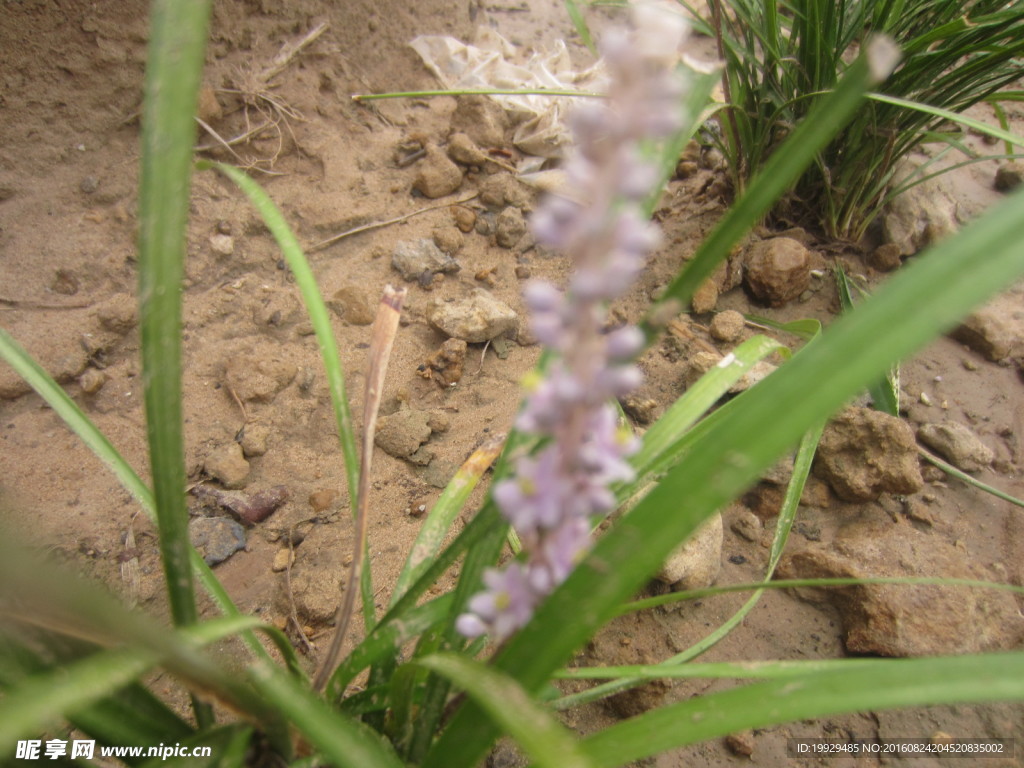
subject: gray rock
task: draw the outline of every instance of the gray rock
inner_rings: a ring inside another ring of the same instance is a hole
[[[424,275],[432,275],[438,273],[453,273],[459,271],[461,266],[458,262],[442,250],[430,239],[421,239],[413,241],[403,241],[396,244],[392,257],[392,267],[398,271],[406,281],[418,280]]]
[[[494,297],[484,289],[476,289],[470,296],[448,302],[435,302],[428,311],[428,320],[431,326],[450,337],[461,339],[469,343],[482,343],[493,339],[518,327],[519,319],[517,313],[510,307]]]
[[[375,437],[375,444],[391,456],[401,459],[410,460],[430,437],[432,431],[429,424],[431,417],[427,411],[405,408],[393,414],[379,417]]]
[[[859,407],[850,407],[841,412],[826,428],[820,442],[814,466],[815,474],[827,482],[841,499],[853,502],[875,500],[884,492],[910,494],[918,492],[923,485],[914,433],[909,425],[897,418],[881,412]]]
[[[237,522],[225,517],[196,517],[189,524],[189,534],[192,543],[207,564],[211,566],[222,562],[238,551],[246,548],[246,537],[244,527]]]
[[[811,266],[810,255],[807,249],[796,240],[778,237],[757,242],[747,251],[744,272],[744,279],[752,294],[758,299],[773,307],[779,307],[798,297],[809,288]]]
[[[520,210],[513,206],[508,206],[497,216],[495,230],[496,241],[499,246],[511,249],[526,232],[526,222]]]
[[[671,553],[655,577],[664,583],[672,585],[677,591],[707,587],[714,583],[720,573],[723,536],[723,521],[720,513],[716,513],[703,523],[692,536]]]
[[[250,466],[244,457],[242,448],[237,442],[230,442],[214,449],[207,457],[204,463],[204,469],[206,473],[221,483],[225,488],[234,489],[243,487],[248,476]]]
[[[425,158],[417,164],[417,172],[412,186],[425,197],[435,199],[454,193],[462,183],[462,170],[441,150],[434,146],[427,146]]]
[[[986,445],[965,425],[955,422],[923,424],[918,430],[917,437],[926,446],[935,451],[938,455],[965,472],[976,472],[990,466],[995,457],[994,452]]]
[[[1024,620],[1013,596],[1001,591],[958,587],[869,584],[801,594],[804,598],[834,602],[843,623],[846,649],[852,653],[869,653],[897,657],[971,653],[1013,648],[1024,639]],[[1001,581],[997,576],[974,562],[964,550],[910,526],[859,522],[843,529],[829,546],[816,545],[784,556],[777,571],[780,578],[938,577]]]
[[[1022,305],[1022,291],[1018,288],[999,296],[967,317],[961,325],[953,332],[952,336],[992,361],[996,362],[1009,358],[1024,356],[1024,305]]]
[[[901,256],[912,255],[956,232],[958,228],[957,213],[958,205],[944,185],[948,182],[941,177],[937,177],[911,187],[900,194],[887,206],[882,218],[883,238],[885,242],[897,245]],[[900,184],[918,169],[913,163],[905,161],[894,176],[894,184]]]

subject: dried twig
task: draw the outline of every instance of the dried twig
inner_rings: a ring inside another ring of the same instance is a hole
[[[355,545],[343,600],[336,615],[334,637],[314,682],[314,689],[321,692],[335,669],[355,603],[355,596],[359,588],[366,543],[369,487],[376,422],[389,360],[400,317],[401,309],[406,293],[406,288],[396,290],[389,285],[384,290],[371,333],[369,369],[366,381],[363,415],[363,433],[357,501]]]
[[[453,201],[449,201],[425,207],[395,218],[359,226],[343,232],[307,247],[306,252],[311,253],[325,248],[347,237],[364,232],[380,228],[404,221],[426,212],[453,205],[463,204],[477,197],[479,193],[475,193]]]

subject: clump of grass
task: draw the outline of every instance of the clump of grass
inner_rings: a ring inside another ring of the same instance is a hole
[[[857,659],[801,666],[789,664],[682,666],[730,631],[755,604],[764,582],[740,612],[688,651],[657,666],[616,668],[613,679],[580,696],[550,703],[546,695],[552,678],[595,673],[562,671],[575,652],[616,615],[650,606],[628,602],[668,554],[713,513],[741,493],[786,450],[800,446],[771,553],[771,568],[781,553],[823,421],[851,397],[1024,271],[1024,253],[1017,236],[1024,221],[1024,194],[1014,196],[904,271],[825,332],[801,324],[814,338],[760,384],[708,415],[709,409],[752,365],[780,347],[767,337],[752,337],[675,402],[649,430],[630,460],[633,477],[610,490],[623,511],[569,577],[537,605],[532,617],[498,649],[461,637],[456,628],[485,572],[497,562],[508,530],[490,497],[446,547],[447,533],[501,446],[488,443],[467,460],[428,516],[383,616],[376,613],[368,567],[359,581],[366,637],[325,674],[327,686],[313,685],[284,634],[238,612],[212,572],[191,549],[183,524],[184,472],[180,428],[180,283],[190,173],[191,119],[209,7],[205,0],[157,0],[154,7],[143,165],[140,278],[148,429],[155,493],[149,489],[61,388],[2,330],[0,353],[89,445],[158,521],[173,628],[120,604],[97,586],[37,563],[0,538],[0,755],[14,755],[17,743],[68,723],[101,745],[209,747],[209,766],[253,765],[468,768],[478,764],[500,733],[510,734],[538,766],[613,766],[733,731],[854,710],[1024,698],[1024,653],[890,661]],[[843,124],[888,57],[875,51],[859,58],[769,163],[666,293],[663,306],[684,299]],[[287,257],[315,328],[330,386],[349,494],[362,482],[341,368],[324,305],[302,250],[278,209],[255,183],[236,168],[206,164],[232,179],[254,203]],[[580,740],[552,712],[664,674],[771,678],[654,710]],[[166,670],[196,693],[193,719],[183,716],[141,683],[153,669]],[[502,479],[516,458],[535,448],[529,437],[513,431],[496,463],[495,478]],[[192,572],[214,597],[222,617],[199,619],[192,590]],[[248,655],[224,661],[204,649],[236,634],[244,640]],[[456,589],[427,597],[453,567],[460,566]],[[276,662],[254,631],[272,641],[283,663]],[[983,263],[967,263],[962,252],[986,253]],[[682,138],[692,134],[700,110],[693,110]],[[366,672],[363,689],[350,691],[350,683]]]
[[[779,200],[773,210],[779,218],[820,225],[830,236],[857,240],[886,203],[897,164],[925,142],[942,141],[961,149],[958,115],[971,106],[987,100],[1020,77],[1020,58],[1024,53],[1024,5],[996,0],[976,0],[969,3],[926,0],[865,0],[861,2],[822,0],[788,0],[780,3],[755,0],[708,0],[712,21],[705,31],[714,35],[726,65],[722,80],[726,104],[718,118],[715,139],[725,154],[738,196],[824,95],[834,89],[856,53],[872,35],[886,34],[899,45],[903,61],[877,92],[835,136],[803,174],[791,194]]]

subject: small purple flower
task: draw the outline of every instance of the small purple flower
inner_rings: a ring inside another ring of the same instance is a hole
[[[524,292],[535,337],[555,354],[543,377],[535,373],[526,379],[527,399],[515,422],[518,429],[544,440],[536,455],[519,457],[511,476],[493,485],[492,497],[523,543],[523,557],[501,570],[488,570],[483,579],[487,589],[471,599],[456,628],[468,638],[488,633],[500,642],[527,622],[537,604],[564,581],[587,550],[593,525],[616,506],[615,484],[631,481],[635,474],[627,458],[636,451],[640,442],[618,422],[617,411],[608,401],[626,396],[642,382],[642,373],[632,361],[644,346],[644,335],[632,325],[604,334],[608,303],[622,296],[642,270],[647,255],[659,243],[660,231],[641,212],[658,179],[658,170],[644,155],[643,143],[669,137],[680,125],[681,87],[669,69],[680,39],[679,17],[666,18],[646,7],[635,12],[638,37],[614,29],[606,38],[603,54],[613,81],[607,102],[585,104],[570,117],[577,152],[564,166],[570,190],[568,197],[549,197],[533,215],[531,225],[537,242],[570,255],[575,268],[565,294],[547,282],[529,282]]]

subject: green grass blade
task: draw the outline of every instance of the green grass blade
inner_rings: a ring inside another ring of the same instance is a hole
[[[987,493],[1019,507],[1024,507],[1024,501],[985,483],[964,472],[919,446],[918,450],[921,456],[947,474],[958,479]]]
[[[513,737],[535,764],[544,768],[589,768],[595,764],[583,754],[576,739],[543,707],[534,701],[515,680],[480,663],[456,654],[436,654],[419,660],[414,663],[442,675],[467,692],[502,729]]]
[[[408,558],[396,583],[390,602],[392,608],[404,594],[410,585],[427,569],[439,550],[454,521],[483,475],[500,453],[504,440],[502,436],[487,441],[473,452],[452,478],[435,504],[421,527]]]
[[[828,717],[841,713],[940,704],[1024,699],[1024,653],[1002,653],[986,655],[879,661],[871,664],[857,663],[845,669],[739,687],[654,710],[611,727],[583,741],[587,752],[601,768],[620,766],[666,750],[715,738],[743,729],[763,727],[796,720]]]
[[[262,697],[284,717],[336,768],[404,768],[402,762],[380,735],[362,724],[333,710],[309,689],[271,665],[260,663],[251,670],[251,680]]]
[[[598,667],[573,667],[556,672],[553,677],[560,679],[615,679],[625,677],[644,680],[663,679],[765,679],[786,678],[846,668],[859,665],[869,666],[883,662],[872,659],[855,659],[726,662],[669,666],[660,664],[650,665],[633,665]]]
[[[983,134],[1004,142],[1009,146],[1024,147],[1024,138],[1005,130],[956,112],[919,102],[879,93],[868,93],[865,98],[877,102],[897,106],[947,120],[970,128]]]
[[[684,461],[671,470],[659,485],[605,535],[567,581],[540,606],[532,621],[507,643],[495,664],[516,678],[528,690],[536,690],[658,567],[671,550],[713,512],[740,493],[807,429],[824,419],[892,365],[959,321],[971,308],[1024,273],[1024,251],[1018,236],[1024,217],[1024,194],[1014,194],[890,279],[873,298],[839,320],[780,369],[732,403],[736,406],[697,442]],[[479,759],[495,733],[479,709],[464,706],[429,752],[424,768],[461,768]],[[964,260],[963,253],[985,253],[984,260]]]
[[[880,380],[873,383],[867,388],[875,409],[895,417],[899,417],[899,367],[895,367]],[[854,304],[849,280],[841,265],[836,264],[834,270],[841,307],[844,312],[849,312],[853,310]]]
[[[139,278],[143,384],[153,486],[162,557],[172,616],[177,625],[193,624],[197,618],[193,587],[184,490],[185,476],[181,390],[181,289],[184,270],[185,240],[189,206],[192,149],[195,134],[194,117],[202,72],[210,6],[209,0],[156,0],[153,4],[142,122],[142,151],[139,208]]]
[[[358,508],[357,495],[359,476],[359,462],[354,429],[345,386],[343,371],[328,312],[314,275],[298,241],[279,209],[261,187],[241,170],[227,164],[203,161],[198,164],[199,169],[212,168],[223,174],[236,184],[249,199],[258,212],[277,242],[296,280],[316,337],[323,362],[342,452],[351,510],[354,515]],[[365,627],[368,631],[375,622],[371,568],[368,556],[364,561],[360,586]]]
[[[594,56],[598,55],[597,49],[592,37],[588,26],[577,1],[578,0],[564,0],[565,9],[579,36],[588,49]]]
[[[683,272],[671,282],[649,315],[656,315],[659,307],[672,300],[686,306],[696,290],[748,229],[756,223],[797,180],[806,167],[850,118],[862,100],[862,96],[877,79],[872,73],[866,56],[861,56],[851,67],[835,89],[820,100],[787,140],[771,157],[749,186],[746,192],[730,209],[702,244]]]

